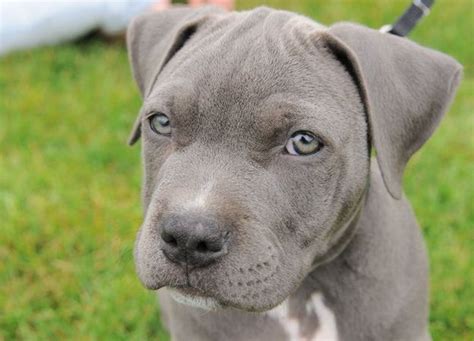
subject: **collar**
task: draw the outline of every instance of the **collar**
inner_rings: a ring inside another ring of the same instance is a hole
[[[394,24],[390,25],[385,25],[379,30],[384,33],[388,33],[402,37],[407,36],[411,30],[415,27],[419,20],[430,13],[430,9],[435,1],[433,0],[414,0],[410,6],[397,20]]]

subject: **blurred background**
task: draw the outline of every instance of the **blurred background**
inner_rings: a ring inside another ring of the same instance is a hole
[[[10,53],[0,57],[0,340],[23,339],[169,339],[160,324],[155,295],[141,287],[134,271],[132,250],[135,234],[141,221],[140,192],[141,168],[139,147],[128,148],[126,140],[141,102],[130,72],[123,40],[117,32],[105,39],[99,34],[89,34],[73,42]],[[409,37],[415,41],[453,56],[464,65],[465,75],[453,105],[435,134],[409,164],[405,178],[405,190],[412,203],[427,242],[431,264],[431,307],[430,326],[434,340],[474,340],[474,133],[474,0],[437,0],[431,14],[422,20]],[[355,21],[376,29],[394,21],[410,3],[404,0],[266,1],[238,0],[234,7],[241,10],[263,5],[300,12],[326,25],[340,21]],[[9,15],[1,3],[2,21]]]

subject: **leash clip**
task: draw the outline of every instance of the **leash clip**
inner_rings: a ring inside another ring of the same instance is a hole
[[[413,0],[413,5],[420,9],[422,12],[424,17],[430,14],[430,8],[424,4],[421,0]]]

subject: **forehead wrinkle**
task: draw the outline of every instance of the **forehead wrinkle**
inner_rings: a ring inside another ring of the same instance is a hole
[[[239,25],[234,29],[223,32],[218,38],[224,47],[216,51],[214,44],[207,41],[208,45],[206,49],[197,49],[195,57],[205,62],[199,63],[202,74],[197,81],[197,88],[202,89],[203,97],[208,97],[205,90],[209,89],[224,95],[232,92],[234,101],[245,101],[254,94],[267,93],[273,88],[288,88],[288,70],[295,66],[295,62],[288,58],[286,51],[280,47],[273,49],[273,45],[281,43],[281,40],[271,43],[266,41],[265,28],[261,23],[254,22],[251,24],[259,26],[252,33],[255,39],[248,39],[248,32]],[[184,63],[186,72],[191,72],[196,65],[189,60]],[[239,93],[235,93],[234,89],[239,89]],[[221,97],[214,94],[214,98]]]

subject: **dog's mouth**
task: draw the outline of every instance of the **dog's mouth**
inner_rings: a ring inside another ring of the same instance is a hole
[[[185,286],[187,287],[178,287],[180,288],[168,287],[166,288],[173,299],[178,303],[202,309],[207,310],[215,310],[225,308],[225,305],[220,302],[215,298],[204,294],[199,290],[191,287]]]
[[[239,244],[234,244],[235,249],[221,260],[202,267],[190,268],[171,261],[161,252],[157,248],[155,242],[151,247],[145,243],[136,247],[135,259],[138,275],[143,285],[150,290],[161,290],[172,300],[183,305],[209,310],[237,310],[249,312],[259,312],[268,310],[283,300],[291,290],[291,284],[298,281],[298,278],[293,278],[295,271],[288,272],[283,253],[277,246],[277,242],[272,243],[266,239],[259,241],[255,238],[248,238],[246,249],[238,249]]]

